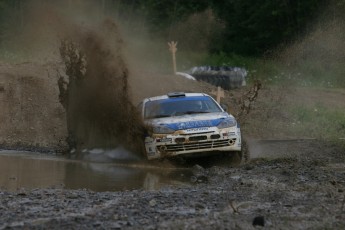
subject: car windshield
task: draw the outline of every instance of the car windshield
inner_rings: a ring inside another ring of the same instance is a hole
[[[144,118],[146,119],[167,117],[176,116],[180,116],[190,114],[205,113],[222,112],[221,108],[209,97],[205,96],[199,97],[192,97],[172,98],[153,101],[149,101],[145,103]]]

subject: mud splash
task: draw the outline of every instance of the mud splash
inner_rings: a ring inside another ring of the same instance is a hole
[[[70,34],[62,40],[60,48],[60,54],[65,66],[67,79],[61,75],[59,79],[60,101],[66,110],[68,133],[68,143],[70,148],[76,148],[78,153],[85,148],[93,148],[100,147],[111,148],[122,146],[135,152],[143,153],[143,138],[146,131],[145,127],[135,107],[131,103],[128,91],[128,77],[129,73],[122,55],[121,50],[122,41],[115,23],[109,19],[106,19],[99,28],[74,28],[74,32]]]

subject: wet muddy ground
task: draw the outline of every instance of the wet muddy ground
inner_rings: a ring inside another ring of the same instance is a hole
[[[113,160],[104,156],[102,158],[99,156],[82,160],[75,160],[60,156],[51,156],[44,154],[27,152],[7,151],[0,151],[0,187],[5,190],[12,191],[16,191],[22,189],[47,188],[82,189],[88,189],[96,192],[111,191],[121,191],[138,189],[149,190],[157,189],[167,184],[170,185],[188,183],[191,175],[193,175],[189,168],[182,167],[178,168],[166,165],[160,166],[151,165],[145,162],[136,161],[132,160],[112,162]]]
[[[151,170],[153,177],[149,177],[152,184],[165,178],[170,178],[159,186],[148,189],[143,186],[132,188],[113,189],[117,186],[104,188],[102,192],[97,192],[93,189],[84,185],[74,189],[67,188],[66,175],[59,174],[64,180],[65,187],[58,187],[55,183],[52,187],[30,188],[10,191],[2,188],[0,192],[0,229],[35,229],[39,228],[56,229],[187,229],[253,229],[263,225],[267,229],[345,229],[345,168],[342,144],[324,142],[317,140],[274,143],[266,142],[260,144],[255,140],[251,147],[252,151],[257,150],[256,155],[250,162],[242,165],[226,165],[224,159],[212,160],[212,164],[196,161],[194,165],[189,162],[186,170],[191,174],[179,172],[176,180],[168,173],[169,169],[168,164],[155,174],[153,169],[131,169],[134,174],[129,173],[126,183],[130,184],[136,178],[143,178]],[[88,177],[90,181],[96,181],[86,171],[82,164],[95,164],[95,162],[64,161],[63,165],[74,165],[75,169],[74,180]],[[93,174],[99,174],[113,179],[113,183],[118,183],[111,171],[122,168],[113,163],[96,162],[98,167],[103,168],[110,165],[111,170],[102,170],[88,169]],[[43,159],[55,165],[59,165],[60,159]],[[106,187],[108,179],[102,179]],[[35,161],[34,156],[26,159]],[[21,179],[12,177],[8,180]],[[73,176],[73,171],[67,175]],[[3,159],[8,156],[2,154]],[[136,184],[143,184],[142,180]],[[185,175],[182,181],[181,174]],[[278,153],[272,158],[274,152]],[[133,176],[137,170],[137,176]]]

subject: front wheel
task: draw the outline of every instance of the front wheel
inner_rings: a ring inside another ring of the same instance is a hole
[[[238,151],[232,152],[232,156],[234,160],[235,161],[240,163],[241,165],[249,162],[250,158],[250,157],[247,144],[245,140],[243,138],[242,140],[242,144],[241,151]]]
[[[243,151],[229,151],[231,152],[227,152],[223,153],[223,157],[228,160],[223,161],[225,162],[224,163],[226,162],[226,164],[236,165],[240,165],[244,163],[244,158],[242,152]]]
[[[242,164],[243,156],[241,151],[234,151],[236,152],[232,152],[230,153],[231,159],[231,161],[237,165]]]

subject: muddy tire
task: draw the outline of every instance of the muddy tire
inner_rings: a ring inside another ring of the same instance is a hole
[[[233,152],[233,158],[235,161],[241,163],[239,164],[243,164],[243,156],[242,151],[235,151],[237,152]]]
[[[242,137],[242,146],[241,151],[231,152],[233,161],[238,162],[242,165],[249,162],[250,158],[250,157],[247,145],[245,140]]]

